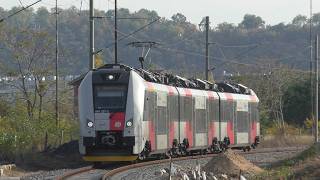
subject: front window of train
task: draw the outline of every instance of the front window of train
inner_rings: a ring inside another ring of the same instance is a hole
[[[98,85],[94,87],[94,95],[95,93],[94,101],[95,111],[96,113],[103,112],[109,112],[124,111],[126,103],[126,93],[127,91],[126,86],[112,86]]]

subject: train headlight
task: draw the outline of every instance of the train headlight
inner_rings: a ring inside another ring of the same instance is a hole
[[[89,128],[93,127],[93,123],[94,122],[90,121],[88,123],[87,121],[87,125]]]
[[[108,74],[108,80],[114,80],[115,76],[114,78],[114,75],[110,74],[109,76]]]
[[[126,123],[126,127],[131,127],[133,124],[132,119],[128,120]]]

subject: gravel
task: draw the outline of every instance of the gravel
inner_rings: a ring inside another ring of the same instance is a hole
[[[270,152],[262,153],[258,151],[269,150],[268,148],[258,149],[256,151],[260,153],[248,154],[242,155],[253,163],[261,167],[268,167],[271,163],[275,162],[292,157],[298,152],[294,151],[290,151],[297,147],[291,147],[287,148],[280,149],[282,150],[290,150],[288,151],[281,152],[279,148],[279,152]],[[164,179],[155,173],[162,169],[169,168],[169,163],[165,163],[167,164],[156,165],[134,169],[115,175],[112,179],[130,180],[133,179],[146,180],[153,179],[157,180]],[[75,169],[58,169],[60,170],[45,171],[41,171],[29,174],[21,178],[23,180],[50,180],[62,175],[66,173],[71,170],[77,170]],[[83,179],[98,180],[107,172],[108,168],[103,169],[98,169],[88,172],[68,179],[74,180],[78,179],[82,180]],[[187,169],[196,167],[197,163],[203,166],[212,158],[204,158],[197,160],[185,160],[177,162],[174,162],[174,166],[183,168]],[[305,148],[301,148],[300,152]],[[269,149],[272,150],[272,148]]]
[[[41,171],[29,174],[25,176],[21,177],[21,180],[52,180],[58,177],[71,170],[72,169],[58,169],[60,170],[45,171]]]
[[[139,168],[130,170],[122,173],[116,174],[116,175],[112,177],[112,179],[117,180],[130,180],[132,179],[147,180],[151,179],[158,180],[165,178],[160,176],[157,173],[162,169],[169,168],[169,163],[165,163],[167,164],[156,165]],[[278,161],[292,157],[299,152],[303,150],[303,148],[300,148],[302,149],[298,151],[268,152],[264,153],[246,154],[243,156],[247,159],[252,162],[252,163],[261,167],[266,167],[272,165],[270,164]],[[172,163],[177,167],[182,168],[187,170],[192,168],[193,170],[199,163],[201,167],[208,163],[211,159],[212,158],[202,158],[204,159],[194,160],[185,160]],[[290,148],[288,149],[284,149],[287,150],[291,150],[295,148]]]

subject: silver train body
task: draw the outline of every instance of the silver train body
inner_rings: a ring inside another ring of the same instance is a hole
[[[154,154],[181,154],[199,150],[208,150],[218,144],[234,147],[249,147],[257,144],[260,133],[260,127],[258,111],[259,100],[253,91],[249,88],[247,94],[228,93],[190,88],[177,87],[148,81],[136,70],[123,65],[109,65],[96,70],[89,71],[80,84],[78,93],[79,97],[80,134],[79,149],[85,160],[97,162],[102,161],[131,161]]]

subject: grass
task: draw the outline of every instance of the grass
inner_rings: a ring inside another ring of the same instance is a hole
[[[308,145],[311,145],[313,142],[313,137],[308,135],[289,135],[285,136],[281,135],[266,135],[268,136],[264,136],[260,145],[258,146],[261,147],[267,148],[281,147]]]
[[[311,147],[300,153],[296,156],[292,158],[281,161],[274,164],[264,172],[252,178],[253,179],[309,179],[309,176],[315,175],[313,174],[308,172],[315,170],[313,169],[319,169],[319,164],[315,164],[315,162],[319,162],[316,158],[320,156],[320,144],[315,144],[311,146]]]

